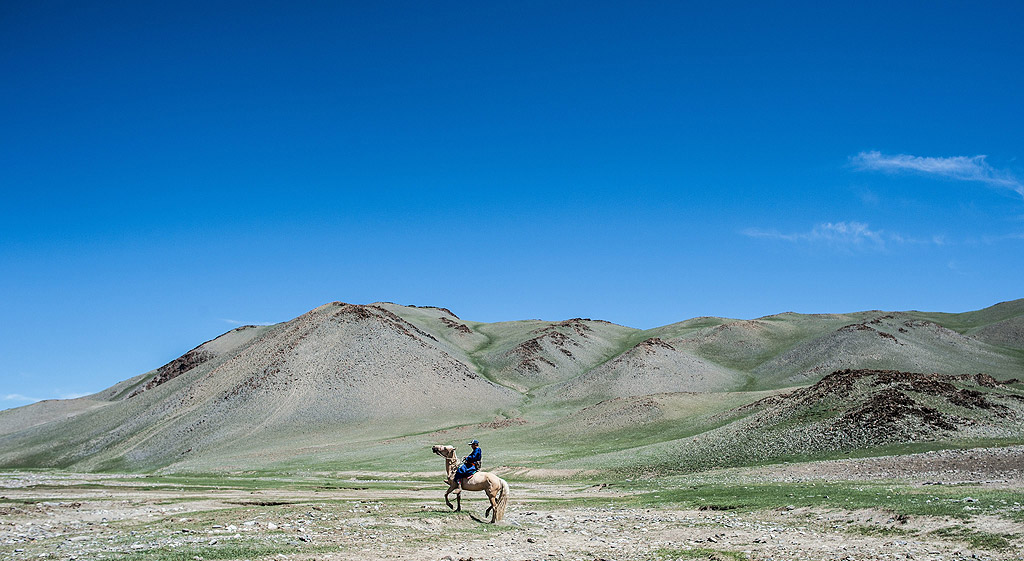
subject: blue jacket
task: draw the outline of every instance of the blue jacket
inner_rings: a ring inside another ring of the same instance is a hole
[[[482,448],[476,447],[463,461],[464,465],[478,469],[480,468],[482,459]]]

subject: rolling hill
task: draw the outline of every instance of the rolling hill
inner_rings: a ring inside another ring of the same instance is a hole
[[[999,382],[1024,377],[1024,299],[961,314],[876,311],[820,315],[785,313],[752,320],[698,318],[644,331],[590,319],[485,323],[464,320],[445,308],[333,302],[278,325],[241,327],[201,345],[165,365],[85,398],[42,402],[0,413],[0,467],[62,467],[79,470],[153,470],[290,469],[306,465],[334,469],[433,468],[433,462],[419,453],[429,443],[479,436],[497,444],[488,460],[506,466],[636,469],[636,458],[657,469],[682,469],[710,452],[730,461],[761,461],[806,453],[822,454],[914,442],[955,445],[984,440],[1018,441],[1022,437],[1015,383]],[[952,412],[943,425],[928,425],[930,417],[909,413],[877,422],[894,437],[837,440],[807,434],[827,434],[877,399],[901,411],[926,407],[945,412],[921,384],[898,376],[941,376],[942,391],[987,392],[984,402],[999,405]],[[851,372],[871,372],[815,406],[801,392],[814,392]],[[789,444],[772,445],[772,455],[717,453],[712,441],[735,452],[776,437]]]

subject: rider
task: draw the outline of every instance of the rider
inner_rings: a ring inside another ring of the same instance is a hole
[[[463,459],[463,462],[454,475],[456,485],[461,491],[462,485],[461,479],[471,476],[479,470],[481,466],[482,456],[482,448],[479,447],[479,441],[475,439],[468,444],[473,448],[472,452]]]

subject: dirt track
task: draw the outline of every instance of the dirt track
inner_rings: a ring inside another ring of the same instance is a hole
[[[613,489],[570,484],[513,483],[514,497],[505,520],[494,527],[479,520],[487,503],[481,494],[467,495],[465,514],[450,513],[441,501],[442,489],[414,482],[389,482],[394,488],[319,489],[315,488],[184,488],[171,485],[141,486],[141,478],[88,475],[17,473],[0,475],[0,556],[12,559],[269,559],[314,560],[416,559],[485,561],[635,559],[873,560],[878,559],[1021,559],[1015,549],[978,547],[941,533],[951,528],[1021,537],[1024,530],[1019,518],[976,515],[965,521],[919,515],[901,519],[883,507],[853,510],[795,507],[743,512],[662,508],[622,508]],[[767,481],[806,479],[904,478],[909,485],[952,483],[973,479],[972,488],[1021,489],[1024,447],[979,451],[950,451],[892,459],[849,460],[770,467],[701,476]]]

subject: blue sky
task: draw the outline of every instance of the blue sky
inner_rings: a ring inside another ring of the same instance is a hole
[[[446,306],[475,321],[593,317],[644,329],[703,315],[749,318],[780,312],[839,312],[869,309],[964,312],[1024,296],[1024,115],[1020,3],[861,3],[839,8],[818,3],[643,3],[67,2],[8,1],[0,4],[0,386],[0,408],[89,393],[151,369],[239,324],[285,321],[330,300]]]

